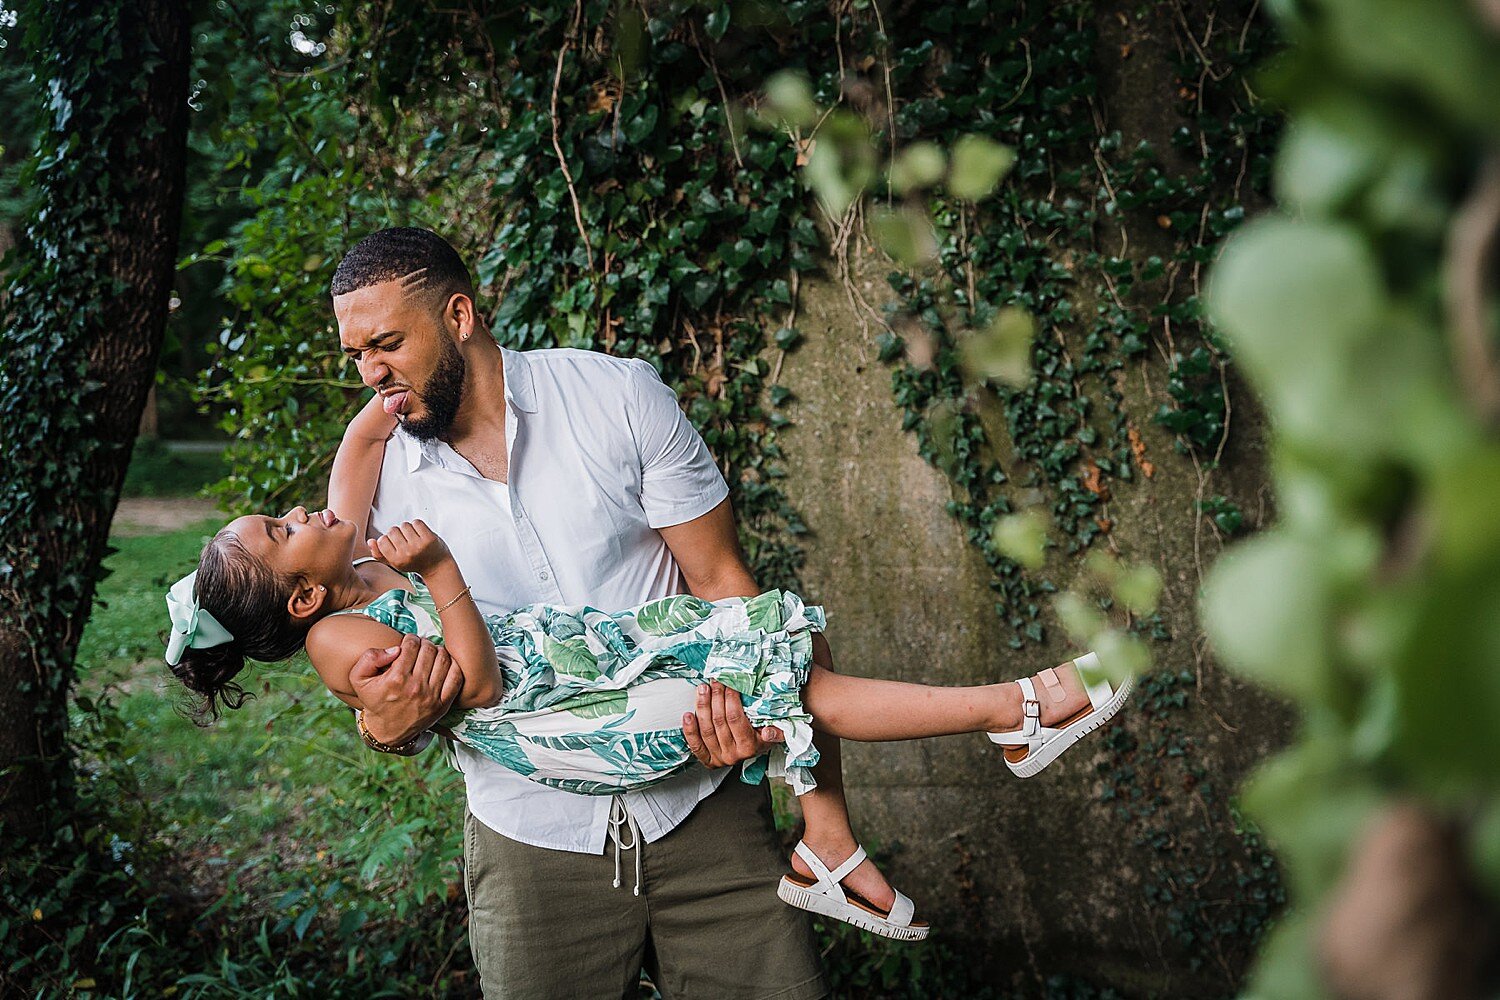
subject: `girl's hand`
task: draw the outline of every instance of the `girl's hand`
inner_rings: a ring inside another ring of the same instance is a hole
[[[381,536],[368,542],[371,554],[396,570],[426,575],[452,559],[447,544],[420,519],[412,522],[403,522]]]
[[[385,412],[382,397],[377,393],[362,408],[349,424],[346,430],[346,436],[373,442],[385,442],[391,437],[398,424],[396,416]]]

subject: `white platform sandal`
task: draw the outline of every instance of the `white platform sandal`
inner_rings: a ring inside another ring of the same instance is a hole
[[[1039,721],[1041,704],[1030,678],[1022,678],[1017,681],[1023,693],[1023,727],[1017,730],[986,733],[991,741],[1002,746],[1006,765],[1019,777],[1029,777],[1039,772],[1085,735],[1101,727],[1116,714],[1133,689],[1134,678],[1127,678],[1118,689],[1113,688],[1096,653],[1089,652],[1072,661],[1090,701],[1090,705],[1052,727],[1042,726]],[[1047,668],[1037,674],[1053,703],[1066,700],[1065,690],[1054,668]]]
[[[839,884],[867,857],[862,846],[831,872],[810,848],[799,840],[794,850],[816,875],[811,879],[794,872],[783,877],[778,887],[778,896],[790,905],[842,921],[881,936],[904,941],[919,941],[927,938],[930,928],[927,923],[913,920],[914,903],[901,892],[895,890],[895,900],[888,912]]]

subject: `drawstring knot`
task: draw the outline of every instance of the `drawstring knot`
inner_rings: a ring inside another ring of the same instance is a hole
[[[633,816],[626,807],[622,796],[617,795],[611,798],[611,808],[609,818],[609,827],[614,846],[615,873],[613,883],[614,888],[621,888],[621,851],[635,850],[635,859],[636,877],[633,895],[639,896],[642,881],[641,838],[639,828]],[[629,832],[631,839],[629,843],[622,843],[622,829]]]

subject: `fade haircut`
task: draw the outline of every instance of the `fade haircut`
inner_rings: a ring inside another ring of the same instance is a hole
[[[399,279],[403,290],[407,295],[427,296],[435,309],[442,309],[453,294],[462,293],[473,299],[474,291],[470,274],[460,255],[444,238],[429,230],[409,227],[396,227],[377,231],[358,242],[341,260],[332,279],[331,294],[335,297],[375,284]]]

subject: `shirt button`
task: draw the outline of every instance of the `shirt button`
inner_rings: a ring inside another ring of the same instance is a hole
[[[542,571],[539,575],[540,579],[544,581],[548,580],[550,578],[550,574],[546,571]]]

